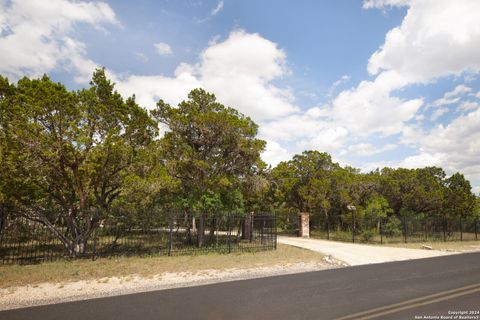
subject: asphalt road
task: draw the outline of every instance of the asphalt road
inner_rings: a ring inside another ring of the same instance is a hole
[[[454,312],[471,311],[470,317],[456,319],[480,319],[477,313],[480,309],[480,253],[465,254],[408,261],[350,267],[339,269],[217,284],[144,293],[81,301],[0,312],[0,319],[64,319],[68,320],[109,319],[121,320],[126,319],[317,319],[439,319],[450,314],[455,320]]]

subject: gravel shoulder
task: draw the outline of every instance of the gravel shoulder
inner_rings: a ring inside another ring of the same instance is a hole
[[[278,237],[278,242],[280,243],[310,250],[328,255],[345,263],[351,266],[407,260],[426,258],[456,254],[461,252],[447,251],[429,250],[405,248],[371,245],[347,243],[323,240],[287,237]]]
[[[53,283],[49,282],[30,285],[8,287],[0,289],[0,310],[14,309],[49,304],[127,294],[134,293],[202,285],[223,282],[297,273],[329,269],[341,267],[341,263],[325,256],[323,261],[288,263],[262,267],[244,268],[231,268],[222,270],[210,269],[188,272],[170,272],[149,276],[132,275],[108,277],[91,280]]]

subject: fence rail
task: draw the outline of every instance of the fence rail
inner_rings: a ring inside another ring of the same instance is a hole
[[[193,216],[181,214],[174,214],[160,219],[154,219],[133,224],[119,223],[112,224],[106,221],[100,225],[84,243],[81,252],[78,256],[84,258],[91,258],[121,255],[173,255],[194,254],[208,252],[219,252],[226,253],[242,251],[257,251],[275,249],[277,236],[276,231],[276,216],[268,214],[243,216],[232,214],[206,215],[201,214]],[[0,234],[0,263],[5,264],[26,264],[57,260],[69,257],[68,252],[62,242],[56,237],[50,229],[42,224],[24,219],[15,219],[7,223]],[[64,233],[68,233],[68,229],[64,227],[58,229]]]
[[[310,221],[310,232],[311,236],[325,239],[343,241],[373,243],[386,243],[440,241],[473,241],[479,239],[480,223],[477,219],[466,219],[439,217],[399,217],[395,216],[375,218],[369,217],[359,217],[352,213],[352,214],[336,217],[326,217],[323,215],[312,215]],[[291,224],[286,224],[285,231],[292,233],[296,233],[298,229],[298,219],[292,216],[289,220]]]

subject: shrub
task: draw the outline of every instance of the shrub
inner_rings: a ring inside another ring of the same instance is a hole
[[[369,229],[368,230],[364,230],[362,233],[362,240],[365,242],[369,242],[373,238],[375,233],[374,232],[373,230]]]

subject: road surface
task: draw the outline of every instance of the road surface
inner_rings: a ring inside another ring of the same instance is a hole
[[[123,320],[130,319],[316,319],[426,319],[438,316],[448,316],[449,312],[472,312],[472,317],[462,319],[480,319],[475,313],[480,310],[480,253],[468,253],[456,255],[379,264],[374,264],[290,275],[152,292],[74,302],[0,312],[0,320],[19,319],[66,319],[70,320],[109,319]]]

